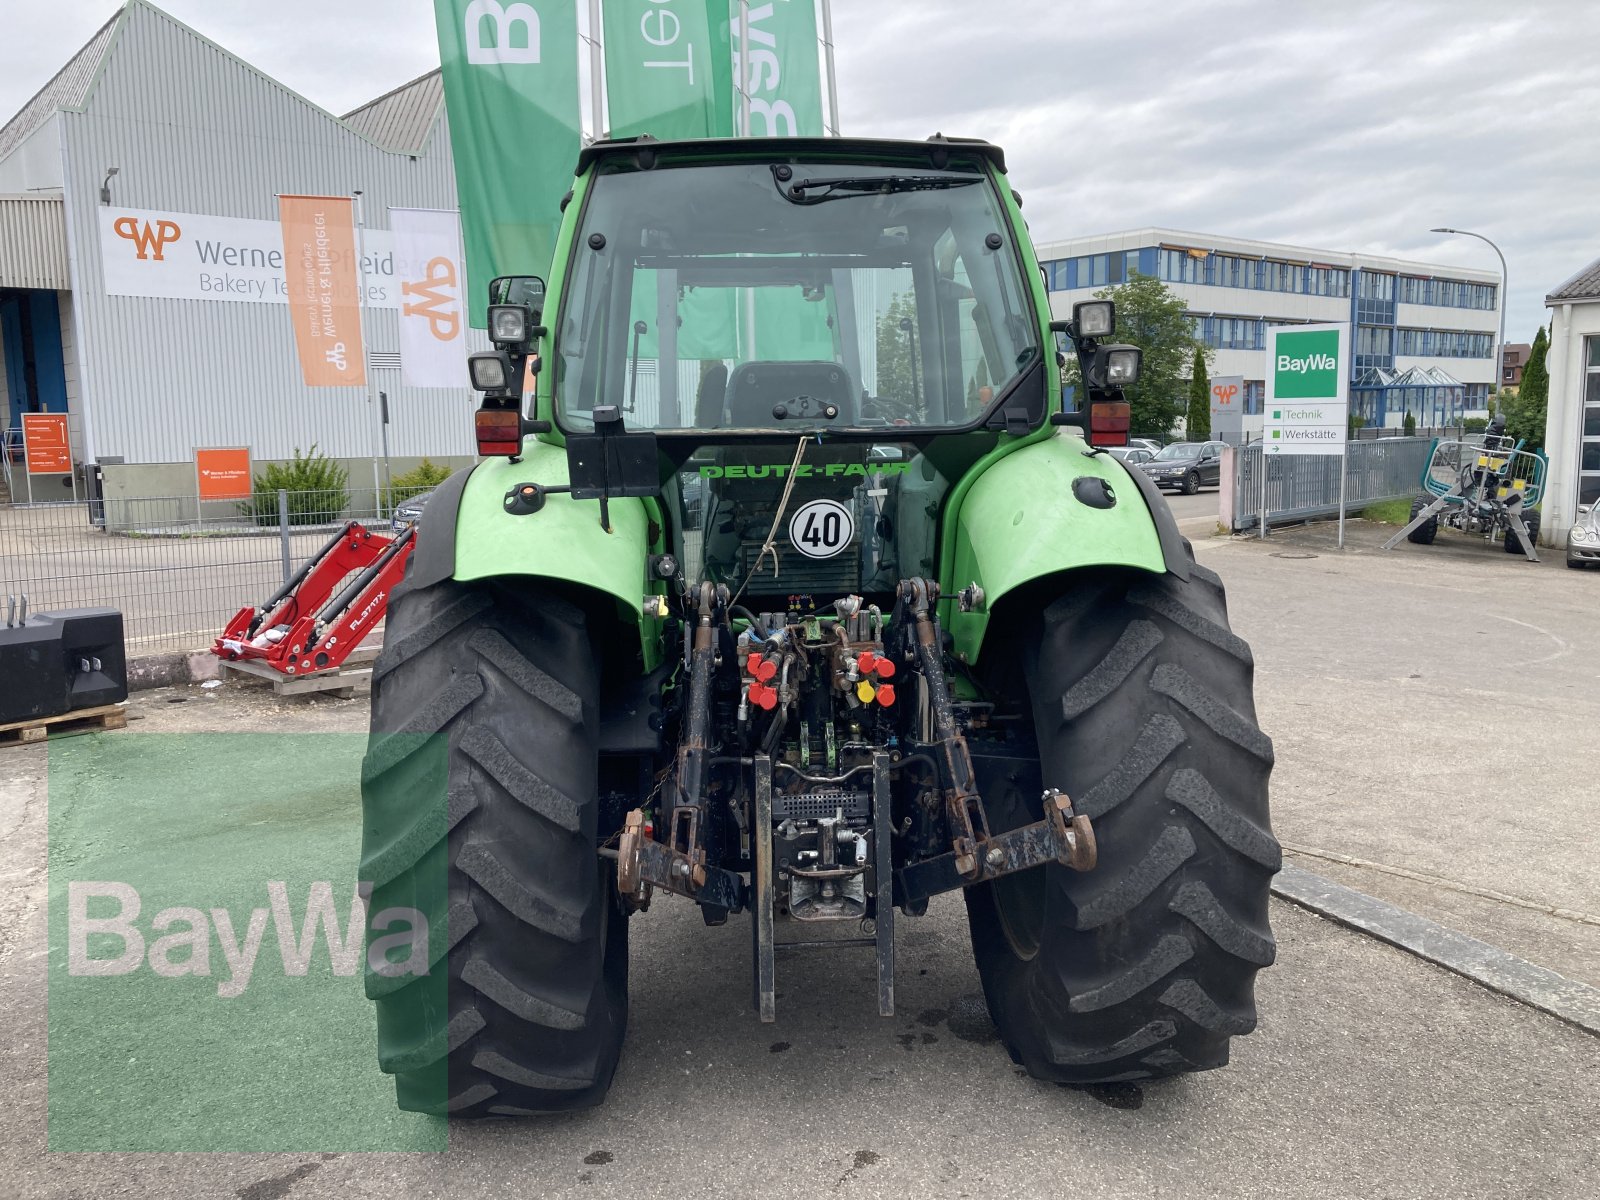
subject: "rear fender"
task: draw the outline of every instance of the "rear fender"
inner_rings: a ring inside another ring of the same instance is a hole
[[[977,662],[992,611],[1004,597],[1033,580],[1084,567],[1125,567],[1188,578],[1190,559],[1167,504],[1149,480],[1108,454],[1088,454],[1082,438],[1058,428],[1053,436],[1000,447],[981,463],[953,495],[945,517],[941,617],[952,635],[958,660]],[[975,583],[982,589],[983,599],[962,612],[957,593]]]
[[[650,542],[657,537],[645,500],[613,497],[608,503],[611,532],[601,528],[598,500],[577,501],[564,492],[548,496],[540,512],[517,516],[505,511],[504,496],[524,482],[556,487],[568,483],[566,449],[529,439],[520,462],[497,457],[452,475],[432,496],[423,512],[407,583],[418,588],[450,577],[463,582],[493,578],[528,577],[579,586],[609,600],[617,623],[616,635],[637,638],[647,671],[659,663],[661,621],[643,614],[644,595],[661,590],[649,577]]]

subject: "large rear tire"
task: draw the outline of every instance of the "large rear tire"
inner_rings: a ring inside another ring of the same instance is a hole
[[[1254,976],[1276,956],[1268,918],[1269,884],[1282,859],[1269,825],[1267,791],[1273,746],[1257,726],[1252,697],[1253,660],[1247,645],[1228,630],[1223,587],[1214,573],[1194,565],[1192,581],[1106,572],[1047,607],[1019,646],[1045,785],[1063,789],[1094,823],[1099,847],[1098,866],[1081,874],[1053,864],[967,890],[975,954],[991,1015],[1014,1059],[1037,1078],[1068,1084],[1156,1078],[1226,1064],[1230,1038],[1255,1028]],[[992,827],[1010,828],[1039,818],[1039,796],[985,795]]]
[[[430,977],[388,977],[367,969],[367,994],[377,1002],[379,1066],[395,1076],[399,1107],[466,1117],[558,1112],[601,1103],[617,1064],[626,1024],[627,926],[608,868],[597,855],[598,667],[583,611],[547,589],[509,590],[447,581],[414,591],[402,585],[389,607],[384,650],[374,669],[371,734],[363,767],[362,879],[375,884],[369,911],[407,904],[430,916]]]

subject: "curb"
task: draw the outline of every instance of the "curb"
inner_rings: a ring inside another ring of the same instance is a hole
[[[128,659],[126,665],[128,690],[132,692],[220,678],[220,660],[208,650],[160,653]]]
[[[1344,926],[1387,943],[1593,1034],[1600,1035],[1600,990],[1517,957],[1497,947],[1287,863],[1273,881],[1272,892],[1279,897]]]
[[[1201,517],[1190,517],[1177,520],[1176,523],[1179,534],[1192,540],[1216,536],[1220,521],[1217,516],[1205,516]]]

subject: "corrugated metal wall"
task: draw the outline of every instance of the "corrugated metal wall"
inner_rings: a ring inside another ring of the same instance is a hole
[[[112,186],[116,205],[275,220],[280,193],[343,195],[363,190],[369,226],[387,228],[387,206],[454,208],[457,202],[446,130],[419,157],[382,151],[302,99],[155,10],[134,5],[83,113],[62,113],[67,159],[67,215],[72,245],[80,366],[92,455],[122,455],[129,463],[186,461],[195,446],[250,445],[257,460],[285,457],[314,443],[335,457],[365,457],[373,452],[374,424],[364,390],[302,386],[287,306],[106,296],[96,212],[100,182],[108,165],[121,168]],[[392,407],[391,450],[396,456],[472,454],[470,391],[404,388],[397,367],[376,371]],[[396,313],[368,310],[369,348],[390,355],[398,349]]]
[[[58,196],[0,196],[0,286],[17,288],[62,289],[70,287],[66,235],[62,199]]]

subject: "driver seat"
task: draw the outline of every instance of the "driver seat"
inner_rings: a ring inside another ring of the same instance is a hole
[[[772,428],[780,424],[773,416],[773,408],[780,403],[791,405],[799,397],[808,396],[819,405],[831,404],[839,408],[839,416],[830,423],[819,416],[804,418],[789,417],[782,425],[795,420],[823,425],[848,425],[857,423],[854,387],[847,371],[836,363],[825,361],[753,362],[738,365],[730,376],[727,397],[727,426],[735,428]]]

